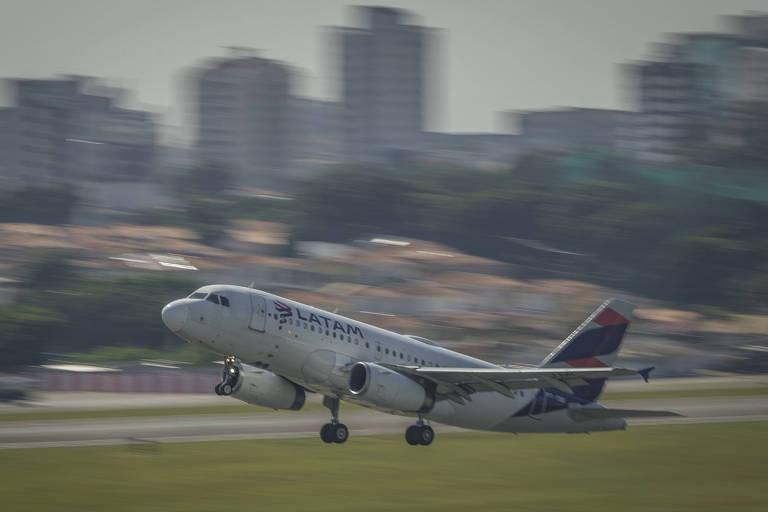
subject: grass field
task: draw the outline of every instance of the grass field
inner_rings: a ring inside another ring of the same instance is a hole
[[[768,511],[768,462],[763,451],[768,443],[768,423],[739,423],[638,427],[622,432],[591,435],[538,435],[455,434],[440,436],[430,448],[406,446],[400,435],[352,438],[346,445],[325,445],[314,439],[0,451],[0,501],[4,510],[23,511],[243,511],[248,510],[281,511],[380,511],[398,509],[429,511],[665,511]]]

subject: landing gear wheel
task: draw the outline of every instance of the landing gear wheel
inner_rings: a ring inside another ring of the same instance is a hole
[[[228,383],[224,383],[220,388],[220,394],[226,396],[232,395],[231,394],[233,390],[232,386]]]
[[[433,442],[435,435],[434,430],[429,426],[422,423],[418,423],[408,427],[405,432],[405,439],[408,444],[414,446],[418,445],[427,446]]]
[[[215,386],[214,390],[216,394],[217,395],[221,396],[221,384],[219,383],[218,382]]]
[[[420,445],[426,446],[430,445],[433,441],[435,436],[434,431],[430,426],[426,425],[418,427],[418,440]]]
[[[328,423],[323,425],[320,432],[320,436],[322,441],[329,444],[334,442],[333,434],[332,430],[335,425]]]
[[[341,444],[347,441],[349,437],[349,432],[348,427],[338,421],[340,401],[338,397],[329,396],[325,395],[323,399],[323,404],[331,413],[332,418],[331,422],[324,425],[321,429],[321,439],[326,443],[332,443]]]
[[[330,432],[332,432],[333,442],[338,444],[342,444],[346,442],[349,436],[349,431],[346,425],[339,423],[331,426]]]
[[[405,434],[405,438],[407,443],[412,446],[415,446],[419,444],[419,425],[411,425],[406,429]]]

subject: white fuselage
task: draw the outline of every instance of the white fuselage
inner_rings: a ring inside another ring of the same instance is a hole
[[[356,362],[387,363],[406,366],[422,366],[496,368],[494,364],[446,349],[412,337],[399,334],[265,292],[238,286],[212,285],[201,288],[196,292],[200,295],[214,293],[227,299],[228,305],[217,304],[201,298],[188,298],[175,301],[167,306],[176,308],[174,322],[166,322],[176,334],[191,343],[197,343],[224,355],[233,355],[247,364],[266,369],[312,391],[373,407],[358,400],[349,390],[349,368]],[[546,400],[534,400],[542,391],[535,389],[513,391],[509,397],[497,392],[476,392],[466,401],[439,400],[423,417],[438,422],[465,428],[511,432],[582,432],[620,429],[625,425],[623,420],[575,422],[569,417],[565,408],[547,407]],[[391,413],[412,416],[417,414],[410,412],[386,410]]]

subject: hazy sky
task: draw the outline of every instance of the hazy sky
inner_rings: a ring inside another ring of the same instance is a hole
[[[441,106],[431,128],[448,131],[486,131],[500,128],[498,111],[567,105],[610,108],[626,106],[618,64],[647,56],[649,43],[660,40],[665,32],[712,31],[721,27],[718,14],[738,14],[748,10],[768,10],[768,0],[417,0],[355,3],[405,7],[420,15],[422,24],[442,29],[437,103]],[[39,77],[68,73],[102,76],[135,91],[135,102],[167,115],[172,123],[179,123],[184,109],[179,71],[207,56],[223,55],[225,46],[246,46],[262,50],[265,57],[284,60],[302,70],[299,92],[318,97],[335,97],[333,57],[323,27],[352,23],[346,1],[329,0],[0,0],[0,77]]]

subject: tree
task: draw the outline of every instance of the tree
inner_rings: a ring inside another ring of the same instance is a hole
[[[42,308],[23,305],[17,305],[0,309],[0,370],[7,371],[30,365],[40,364],[44,359],[43,353],[46,343],[50,343],[57,339],[56,335],[63,323],[63,317],[52,311]]]
[[[55,185],[53,186],[31,186],[10,192],[0,199],[0,221],[7,222],[24,222],[56,225],[68,222],[77,204],[78,199],[73,187],[68,185]]]

